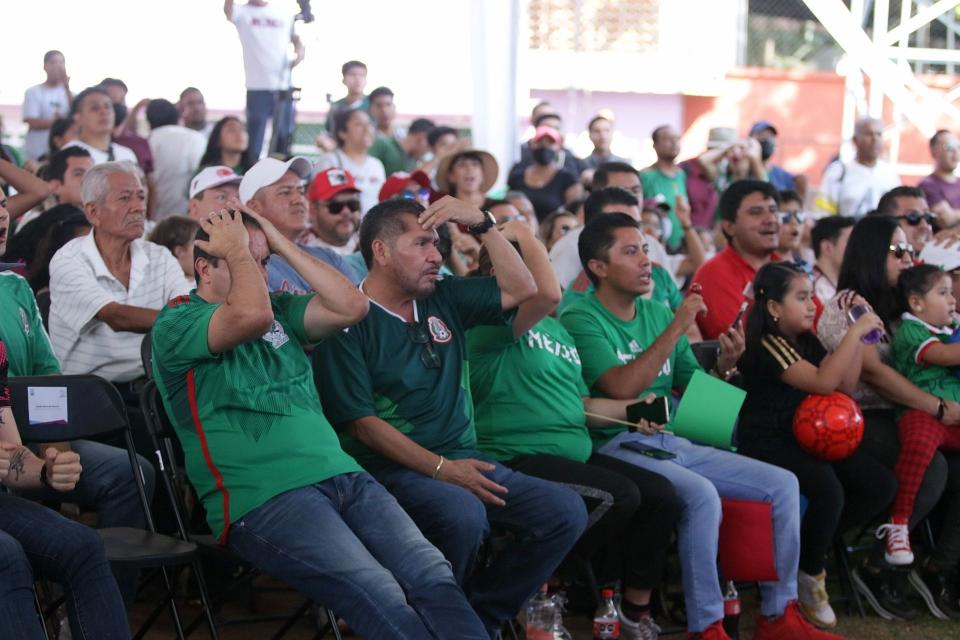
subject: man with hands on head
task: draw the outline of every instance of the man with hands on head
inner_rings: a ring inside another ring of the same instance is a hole
[[[268,219],[245,207],[242,212],[220,211],[203,220],[195,245],[196,290],[175,299],[160,314],[152,334],[155,376],[166,410],[184,448],[187,472],[207,511],[208,523],[224,545],[260,570],[286,582],[310,598],[333,607],[365,638],[485,638],[484,629],[470,608],[447,563],[391,497],[343,451],[320,406],[304,347],[330,337],[366,316],[367,298],[336,270],[297,248]],[[268,293],[266,266],[272,251],[284,256],[315,291],[311,294]]]
[[[48,579],[61,584],[64,590],[70,629],[75,639],[119,640],[130,637],[123,601],[106,557],[102,541],[95,531],[31,501],[0,491],[0,637],[33,640],[45,637],[35,610],[33,588],[35,579]],[[22,443],[10,405],[10,394],[7,384],[8,363],[4,344],[0,340],[0,484],[17,491],[48,488],[58,492],[69,492],[75,488],[82,470],[78,454],[49,447],[43,453],[43,459],[37,457]]]
[[[781,468],[661,432],[662,425],[640,425],[635,432],[616,425],[591,430],[595,451],[669,478],[679,498],[678,542],[689,631],[694,638],[728,638],[722,628],[724,609],[717,571],[718,538],[721,513],[720,497],[769,502],[772,506],[774,562],[779,580],[760,584],[761,603],[757,637],[765,639],[821,638],[802,621],[796,605],[799,550],[799,499],[797,477]],[[561,322],[574,339],[581,359],[584,380],[592,397],[637,400],[651,394],[662,398],[686,387],[699,367],[684,333],[707,308],[699,291],[691,291],[674,315],[665,307],[641,297],[650,287],[651,262],[646,252],[647,242],[634,218],[616,213],[598,217],[585,227],[579,239],[580,261],[597,288],[561,314]],[[720,334],[721,355],[713,375],[724,377],[735,365],[744,349],[744,335],[738,324]],[[650,457],[629,448],[638,444],[666,451],[665,459]]]
[[[387,200],[370,209],[360,225],[360,248],[370,272],[359,288],[370,300],[370,312],[360,323],[320,344],[315,354],[315,381],[332,423],[340,430],[343,444],[393,494],[423,532],[443,552],[491,637],[550,575],[583,531],[587,519],[582,500],[567,488],[519,473],[491,461],[478,451],[466,365],[466,330],[479,325],[510,326],[516,307],[537,295],[536,283],[517,252],[495,226],[495,217],[449,195],[426,208],[412,200]],[[495,271],[495,277],[438,279],[442,259],[436,247],[438,226],[455,222],[482,238]],[[477,552],[493,525],[510,531],[514,536],[489,566],[472,573]]]

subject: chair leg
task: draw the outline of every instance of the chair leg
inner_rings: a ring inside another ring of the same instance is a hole
[[[306,612],[312,604],[311,600],[306,600],[294,614],[288,618],[286,623],[271,637],[271,640],[279,640],[289,631]]]
[[[34,602],[36,609],[37,615],[40,622],[44,640],[50,640],[45,618],[43,614],[43,609],[40,603],[39,598],[35,589],[33,593],[34,597]]]
[[[837,561],[841,586],[848,596],[848,612],[849,614],[854,607],[860,618],[865,618],[865,610],[861,599],[852,580],[852,576],[847,549],[842,537],[838,535],[834,540],[834,551]]]
[[[195,578],[197,580],[202,606],[210,634],[211,640],[218,640],[218,634],[211,607],[211,605],[206,586],[206,582],[201,565],[200,560],[196,560],[190,564]]]

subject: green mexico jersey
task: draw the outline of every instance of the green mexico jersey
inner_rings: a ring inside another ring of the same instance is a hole
[[[493,277],[473,278],[452,278],[438,280],[433,294],[414,303],[415,323],[410,323],[372,301],[368,315],[360,322],[318,346],[314,361],[316,384],[330,420],[340,430],[343,446],[369,470],[377,470],[390,463],[349,435],[350,422],[365,417],[379,417],[426,449],[452,459],[471,457],[476,454],[476,436],[466,357],[466,331],[477,325],[504,325],[512,315],[502,312],[500,291]]]
[[[582,362],[584,380],[594,397],[605,397],[595,386],[598,379],[609,369],[628,364],[653,343],[673,319],[673,313],[661,304],[639,298],[636,299],[636,315],[631,321],[624,321],[609,312],[592,292],[561,315],[561,321],[575,340]],[[700,367],[693,354],[686,336],[682,336],[668,358],[661,367],[653,383],[637,397],[642,397],[652,393],[659,397],[669,396],[674,389],[685,387],[694,373]],[[590,430],[596,449],[622,431],[622,426]]]
[[[653,284],[653,290],[649,299],[665,304],[671,311],[675,311],[682,303],[683,296],[669,272],[662,266],[658,264],[652,264],[651,277]],[[579,300],[583,298],[585,294],[594,292],[595,288],[585,273],[581,272],[579,276],[564,291],[557,310],[557,314],[562,314],[565,310]]]
[[[194,292],[174,299],[161,311],[152,330],[153,372],[167,412],[185,452],[187,472],[206,509],[209,525],[224,543],[231,523],[279,494],[322,481],[338,474],[361,471],[360,466],[341,449],[336,435],[322,411],[313,381],[310,363],[302,348],[308,342],[302,321],[310,297],[282,293],[270,295],[275,320],[267,334],[220,354],[210,354],[207,338],[210,319],[219,305],[206,302]]]
[[[948,341],[951,332],[934,327],[909,314],[904,314],[903,320],[894,335],[892,347],[892,363],[897,370],[919,388],[946,400],[960,401],[960,380],[956,376],[953,368],[924,364],[921,360],[923,353],[930,345]]]
[[[6,346],[10,376],[45,375],[60,374],[60,365],[54,354],[46,331],[43,326],[42,321],[33,292],[25,279],[14,272],[0,272],[0,298],[4,301],[0,308],[0,338]]]
[[[687,196],[686,183],[686,174],[680,169],[675,176],[668,176],[658,169],[650,168],[640,173],[644,196],[649,199],[661,195],[665,204],[669,207],[668,216],[672,225],[671,232],[665,243],[673,250],[679,248],[682,242],[684,234],[681,223],[675,212],[676,195]]]
[[[475,327],[468,332],[470,380],[475,409],[478,447],[497,460],[506,461],[522,455],[548,454],[583,462],[590,456],[592,445],[586,426],[582,397],[589,394],[582,378],[580,358],[573,339],[556,318],[546,317],[517,340],[509,327]]]
[[[395,172],[402,171],[411,172],[416,166],[416,161],[406,154],[398,141],[392,136],[388,136],[381,134],[377,134],[375,141],[368,151],[369,155],[380,160],[384,167],[385,173],[388,176]]]

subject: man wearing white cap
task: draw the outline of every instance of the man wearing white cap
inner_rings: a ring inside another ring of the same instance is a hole
[[[263,158],[247,171],[240,182],[239,191],[240,201],[267,219],[289,240],[296,242],[309,227],[308,207],[302,183],[310,177],[312,165],[305,157],[296,156],[285,162],[272,158]],[[271,292],[284,291],[296,294],[305,294],[314,290],[281,255],[273,255],[268,264],[268,285]],[[353,268],[345,262],[340,255],[328,248],[299,245],[301,249],[338,270],[354,284],[359,284],[359,279]]]
[[[190,184],[189,191],[188,216],[198,222],[207,217],[210,213],[217,212],[227,207],[228,201],[232,198],[239,198],[239,185],[243,177],[235,173],[231,168],[221,165],[207,167],[195,175]]]

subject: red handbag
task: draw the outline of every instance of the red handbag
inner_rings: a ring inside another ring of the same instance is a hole
[[[779,580],[775,565],[772,514],[772,504],[768,502],[722,498],[722,521],[719,533],[719,562],[724,579],[742,582],[770,582]]]

